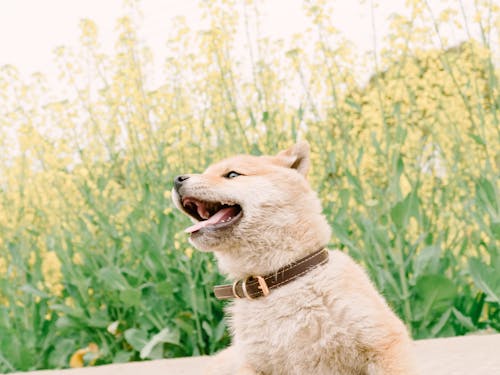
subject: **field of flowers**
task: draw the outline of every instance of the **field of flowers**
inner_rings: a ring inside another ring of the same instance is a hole
[[[169,40],[163,80],[153,82],[151,52],[137,34],[140,9],[132,2],[117,23],[117,44],[113,56],[101,52],[97,27],[90,19],[81,22],[81,45],[74,48],[61,47],[54,51],[65,95],[56,98],[42,73],[24,79],[13,66],[0,67],[0,372],[87,365],[143,359],[208,354],[229,344],[221,304],[212,297],[211,287],[222,280],[211,255],[192,250],[182,230],[188,220],[174,210],[169,196],[173,177],[181,172],[200,171],[213,161],[235,153],[274,153],[300,138],[309,140],[312,150],[311,184],[318,190],[333,231],[330,247],[342,248],[362,263],[386,298],[417,338],[459,335],[480,330],[500,330],[500,73],[499,68],[500,8],[491,1],[475,0],[476,14],[464,14],[458,0],[436,15],[425,0],[408,1],[409,17],[394,15],[389,36],[378,56],[358,56],[331,23],[332,3],[321,0],[304,2],[311,30],[287,43],[259,35],[259,2],[229,0],[201,2],[207,27],[202,31],[193,30],[180,18]],[[480,28],[482,37],[451,46],[442,30]],[[371,66],[377,71],[370,78],[360,79]],[[245,35],[246,44],[237,46],[238,35]]]

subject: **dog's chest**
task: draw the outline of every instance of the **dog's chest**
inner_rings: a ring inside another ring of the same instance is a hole
[[[331,374],[333,370],[346,374],[351,372],[343,371],[339,366],[357,369],[361,362],[352,338],[352,322],[348,321],[347,305],[339,298],[325,294],[322,284],[328,280],[316,280],[312,284],[315,274],[293,283],[293,288],[273,291],[273,295],[267,298],[253,301],[243,300],[237,301],[229,310],[236,345],[240,346],[246,360],[265,374]]]

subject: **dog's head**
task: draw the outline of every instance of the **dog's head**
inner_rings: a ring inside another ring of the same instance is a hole
[[[177,176],[174,181],[173,198],[175,205],[192,219],[195,224],[186,229],[190,236],[190,242],[198,249],[204,251],[213,251],[223,255],[232,254],[241,258],[260,257],[269,249],[276,248],[286,251],[291,248],[304,248],[303,242],[307,241],[306,246],[318,247],[318,241],[325,245],[329,238],[329,230],[324,229],[325,220],[321,214],[321,208],[317,196],[310,188],[305,177],[309,168],[309,145],[304,141],[275,156],[258,156],[242,155],[229,158],[213,165],[201,174],[188,174]],[[318,225],[323,228],[318,237]]]

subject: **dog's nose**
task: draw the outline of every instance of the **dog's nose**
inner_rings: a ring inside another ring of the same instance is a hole
[[[180,176],[176,176],[174,180],[174,187],[177,193],[182,185],[182,184],[185,180],[189,179],[189,176],[183,175],[178,175]]]

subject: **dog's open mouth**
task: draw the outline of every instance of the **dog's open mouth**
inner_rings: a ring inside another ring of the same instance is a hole
[[[204,201],[190,197],[184,197],[181,201],[185,212],[199,222],[185,229],[185,232],[190,233],[196,232],[204,228],[214,230],[227,227],[233,224],[242,217],[242,208],[237,204],[210,202]]]

